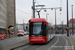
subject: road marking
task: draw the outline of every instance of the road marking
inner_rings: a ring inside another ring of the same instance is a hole
[[[52,49],[53,46],[56,45],[59,40],[59,35],[57,39],[57,40],[48,50]]]
[[[43,47],[45,46],[40,46],[42,47],[38,47],[33,50],[38,50],[42,48]]]
[[[29,35],[24,36],[27,37]]]
[[[31,45],[28,45],[26,46],[18,49],[21,50],[30,46]]]
[[[31,45],[26,45],[28,46],[24,46],[13,50],[21,50],[30,46]]]
[[[69,49],[67,48],[68,44],[67,38],[66,40],[64,36],[63,38],[65,39],[66,43],[66,45],[65,50]]]
[[[16,38],[19,39],[19,37]]]
[[[27,36],[29,36],[28,34]]]
[[[72,36],[70,37],[74,40],[75,40]]]
[[[30,46],[28,42],[27,44],[26,44],[19,46],[9,49],[10,50],[21,50]]]
[[[73,45],[73,44],[71,40],[67,37],[65,36],[70,42],[71,44],[72,47]],[[74,50],[73,46],[72,49],[73,50]]]
[[[23,38],[22,36],[21,39]]]

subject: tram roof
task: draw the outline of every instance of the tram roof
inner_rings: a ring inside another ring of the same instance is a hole
[[[30,19],[30,22],[34,22],[41,21],[46,21],[46,19],[44,18],[33,18],[35,19]]]

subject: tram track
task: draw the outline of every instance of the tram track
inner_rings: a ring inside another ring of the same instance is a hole
[[[64,50],[65,50],[65,47],[64,46],[71,46],[70,43],[66,37],[62,36],[63,37],[59,36],[54,36],[56,37],[52,39],[49,43],[45,44],[29,44],[29,43],[15,48],[11,49],[12,50],[53,50],[51,49],[55,50],[62,49],[63,46],[64,47]],[[59,48],[55,49],[55,47],[59,47]],[[61,45],[62,47],[60,49],[60,47]],[[62,40],[61,41],[61,39],[62,39]],[[63,43],[62,42],[63,40]],[[52,46],[53,46],[53,47],[52,48]],[[61,44],[61,43],[62,43],[62,44]]]
[[[8,50],[23,50],[24,48],[30,47],[30,46],[36,46],[36,47],[34,48],[34,50],[37,50],[38,48],[43,47],[43,45],[45,45],[45,44],[29,44],[29,43]],[[50,42],[54,37],[51,39]],[[48,44],[48,43],[47,44]],[[37,45],[37,46],[36,45]]]
[[[18,46],[14,48],[8,49],[11,50],[16,50],[14,49],[19,48],[30,44],[28,43],[20,46]]]

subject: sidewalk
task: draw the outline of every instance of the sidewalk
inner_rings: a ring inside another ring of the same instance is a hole
[[[73,37],[75,40],[75,34],[73,35],[70,36]]]
[[[12,38],[17,36],[17,34],[13,34],[12,36],[10,33],[10,38],[8,34],[5,39],[7,39]]]
[[[17,36],[13,38],[5,39],[0,41],[0,50],[9,50],[18,46],[24,45],[29,43],[29,39],[28,35],[23,36],[19,37]]]
[[[75,35],[69,35],[71,36],[67,37],[71,43],[72,47],[73,45],[72,50],[75,50]]]

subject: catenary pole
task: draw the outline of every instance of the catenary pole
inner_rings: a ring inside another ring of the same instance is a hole
[[[71,5],[72,7],[72,33],[74,36],[73,31],[73,5]]]
[[[35,18],[35,4],[34,0],[33,1],[33,9],[32,7],[33,11],[33,18]]]
[[[67,31],[67,35],[69,38],[69,29],[68,18],[69,17],[68,14],[68,0],[67,1],[67,29],[68,27]]]

